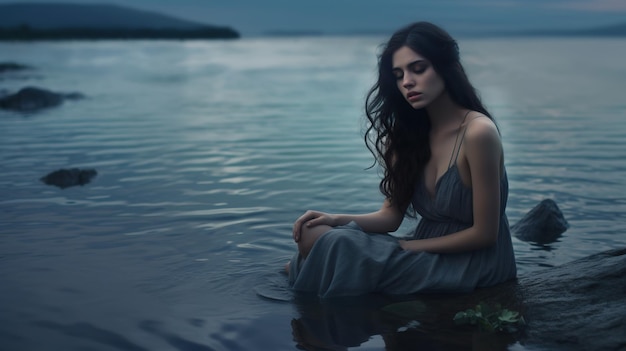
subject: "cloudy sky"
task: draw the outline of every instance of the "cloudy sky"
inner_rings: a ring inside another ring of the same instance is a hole
[[[390,32],[407,23],[417,20],[428,20],[442,25],[456,35],[466,32],[539,29],[580,29],[626,22],[626,0],[314,0],[106,0],[37,0],[37,2],[113,3],[145,10],[152,10],[177,17],[210,24],[231,26],[245,35],[257,35],[275,31],[320,31],[325,33]],[[35,1],[13,0],[0,0],[0,3],[26,3]]]

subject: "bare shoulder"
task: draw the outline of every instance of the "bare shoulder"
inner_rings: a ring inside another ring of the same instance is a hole
[[[489,155],[493,156],[493,159],[500,159],[503,151],[499,132],[493,120],[486,116],[476,112],[468,122],[465,137],[465,155],[471,158],[475,157],[482,158]]]
[[[486,116],[477,112],[476,111],[466,123],[466,130],[465,141],[471,143],[489,143],[487,144],[495,143],[500,144],[500,135],[496,125],[493,120]]]

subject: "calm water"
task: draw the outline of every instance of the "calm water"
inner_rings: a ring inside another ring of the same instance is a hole
[[[37,68],[1,77],[0,90],[13,91],[29,84],[63,92],[82,92],[88,98],[29,116],[0,111],[0,350],[294,350],[304,331],[292,323],[307,313],[294,302],[278,302],[258,296],[256,290],[281,298],[289,297],[280,270],[296,248],[290,237],[291,222],[308,208],[340,212],[365,212],[377,209],[383,199],[377,189],[379,175],[361,139],[364,94],[374,78],[377,46],[384,38],[310,38],[246,39],[229,42],[71,42],[23,44],[0,43],[0,61],[17,61]],[[597,252],[626,245],[626,127],[624,91],[626,78],[626,39],[485,39],[460,41],[465,67],[501,127],[511,188],[508,212],[512,224],[544,197],[555,199],[572,227],[557,242],[542,247],[513,239],[520,274],[567,262]],[[38,179],[53,170],[70,167],[92,167],[100,173],[91,184],[62,190],[42,184]],[[334,342],[335,349],[380,350],[385,343],[379,332],[360,332],[311,337]],[[332,330],[345,330],[339,318]],[[416,222],[407,220],[401,230],[407,230]],[[310,330],[322,330],[329,326],[322,323]]]

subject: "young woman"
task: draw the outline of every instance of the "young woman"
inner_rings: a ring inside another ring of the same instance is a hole
[[[366,114],[370,124],[365,137],[366,144],[385,171],[379,187],[386,199],[378,211],[360,215],[332,214],[309,210],[294,222],[293,237],[298,246],[298,251],[287,267],[290,285],[297,291],[315,293],[322,297],[357,295],[374,292],[402,295],[421,292],[468,292],[475,288],[494,285],[516,277],[516,265],[505,209],[508,193],[508,187],[499,132],[492,118],[481,102],[461,65],[457,43],[448,33],[431,23],[418,22],[401,29],[391,36],[378,60],[378,81],[369,92],[366,103]],[[405,215],[420,214],[420,221],[412,235],[402,240],[388,234],[398,229]]]

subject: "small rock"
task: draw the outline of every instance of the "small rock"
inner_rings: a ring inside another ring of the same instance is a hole
[[[512,234],[519,239],[523,241],[530,241],[542,244],[546,244],[554,242],[560,237],[562,233],[566,231],[569,225],[555,202],[550,199],[545,199],[532,209],[519,221],[511,227]]]
[[[31,67],[24,65],[12,62],[0,62],[0,73],[3,73],[9,71],[13,71],[30,69]]]
[[[78,99],[83,97],[83,95],[78,93],[62,94],[64,93],[57,93],[47,90],[35,87],[25,87],[16,93],[0,97],[0,108],[24,112],[32,112],[41,109],[57,106],[63,103],[64,99]]]
[[[77,185],[84,185],[90,182],[97,174],[96,169],[86,169],[73,168],[69,169],[60,169],[49,174],[41,178],[40,180],[45,183],[49,185],[53,185],[63,189],[69,187]]]

